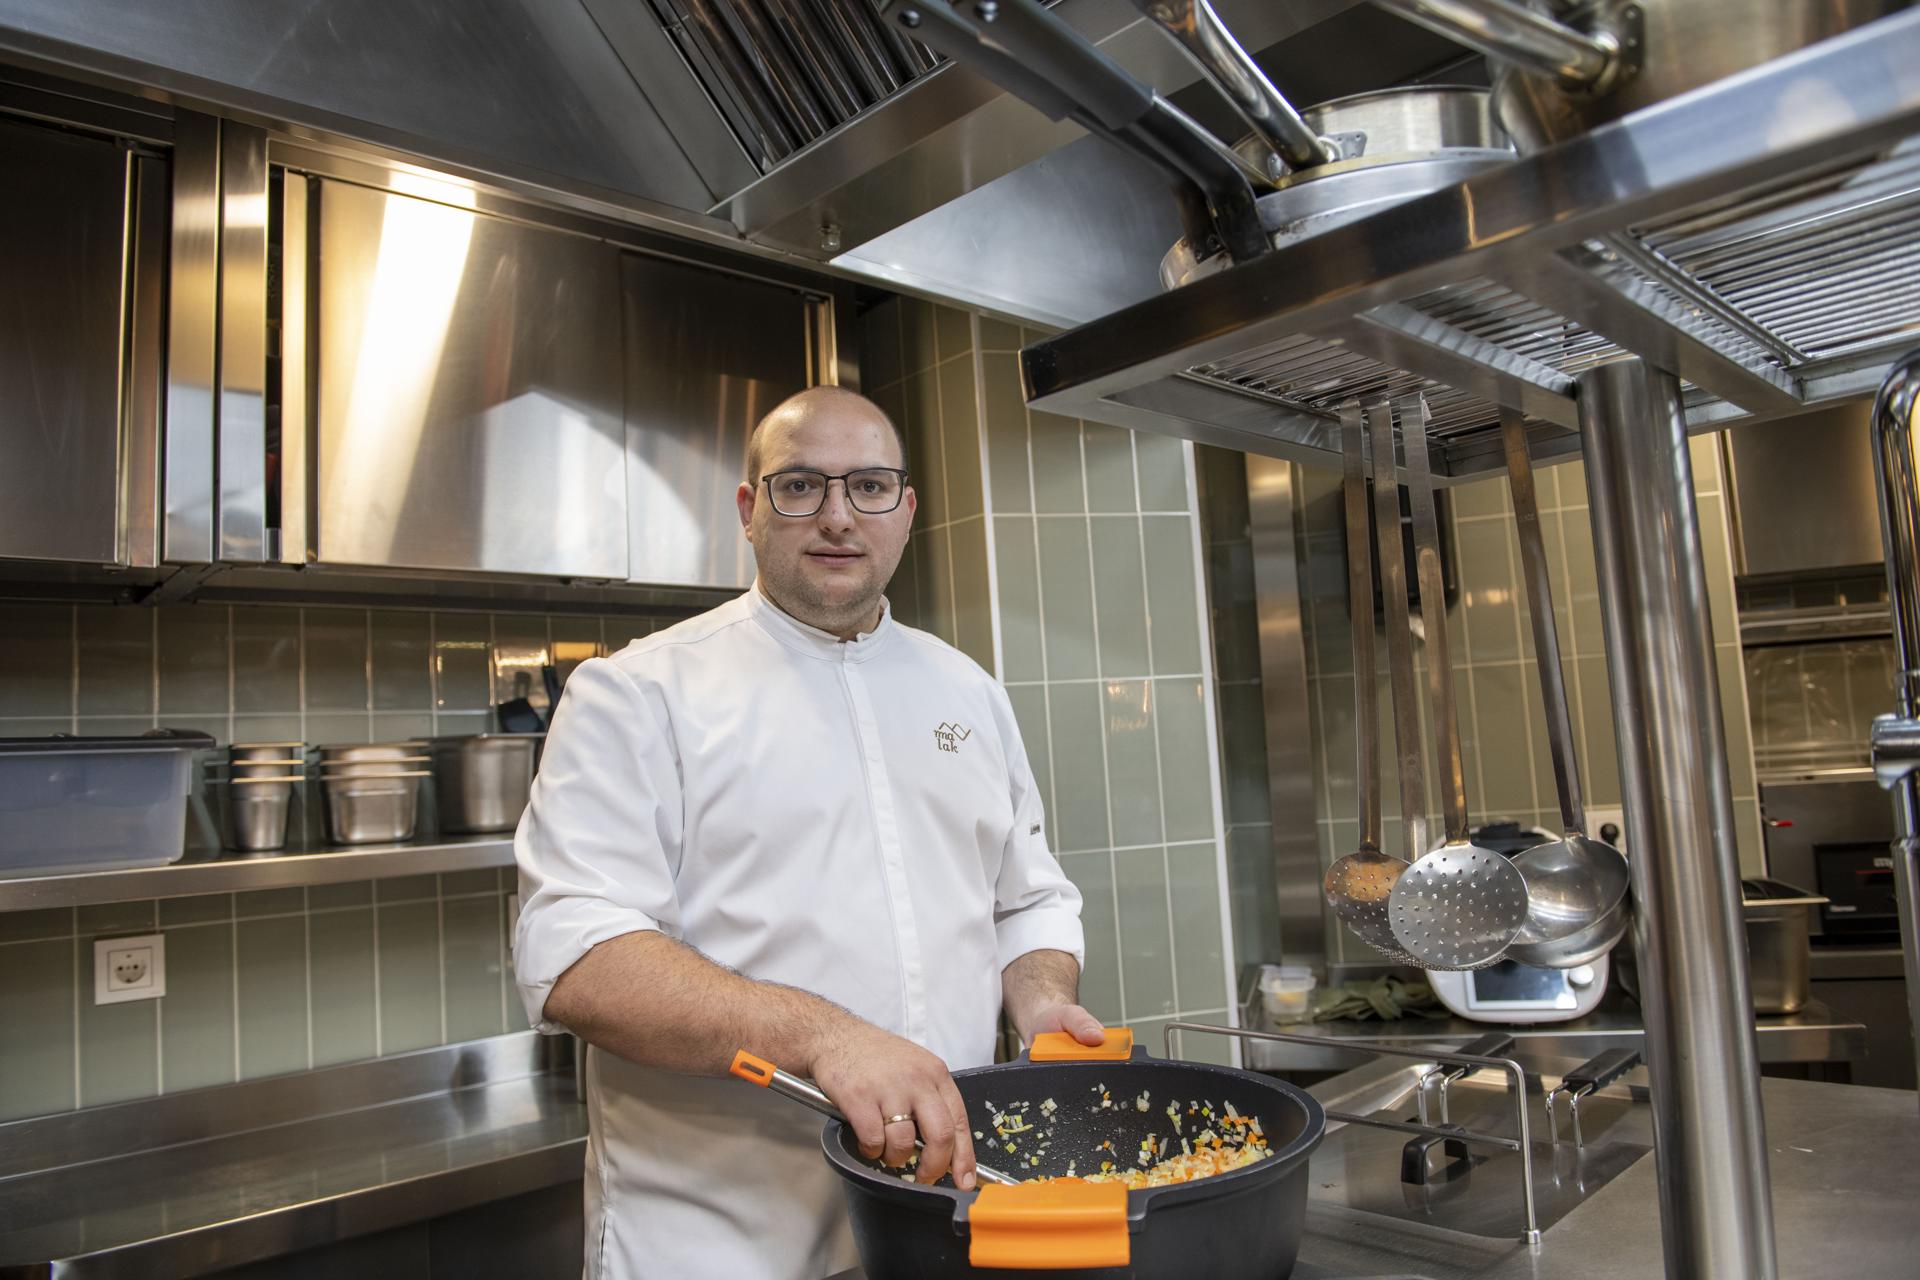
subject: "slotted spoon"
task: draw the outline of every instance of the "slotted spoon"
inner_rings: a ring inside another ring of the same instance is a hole
[[[1381,851],[1381,809],[1378,786],[1379,753],[1373,617],[1372,541],[1368,517],[1364,456],[1365,436],[1358,405],[1341,407],[1349,607],[1353,665],[1357,789],[1360,809],[1359,847],[1334,862],[1323,879],[1323,896],[1339,920],[1356,936],[1397,963],[1415,963],[1394,940],[1387,907],[1391,888],[1411,863]],[[1388,600],[1398,588],[1403,623],[1405,613],[1404,572],[1396,539],[1392,565],[1386,564],[1383,539],[1383,572]],[[1405,703],[1397,686],[1400,673],[1396,666],[1396,717]],[[1409,660],[1406,700],[1411,698],[1412,680]],[[1407,645],[1404,625],[1399,628],[1401,645]],[[1418,732],[1416,711],[1413,731],[1416,750]],[[1398,534],[1397,501],[1393,529]]]
[[[1394,883],[1389,908],[1394,938],[1423,968],[1467,971],[1498,963],[1528,917],[1528,898],[1525,878],[1504,854],[1471,844],[1463,763],[1450,662],[1443,577],[1439,558],[1438,533],[1426,439],[1427,407],[1423,397],[1409,396],[1396,401],[1408,476],[1421,607],[1427,650],[1427,673],[1435,756],[1440,775],[1445,841],[1419,859]],[[1376,488],[1392,457],[1392,415],[1384,403],[1368,410],[1374,445]]]

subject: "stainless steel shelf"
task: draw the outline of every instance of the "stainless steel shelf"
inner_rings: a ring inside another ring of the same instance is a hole
[[[515,861],[510,834],[439,838],[408,843],[340,847],[245,856],[229,854],[189,859],[163,866],[6,878],[0,878],[0,912],[335,883],[410,875],[509,866]]]
[[[1869,394],[1897,353],[1920,341],[1920,28],[1920,10],[1908,10],[1752,71],[1642,111],[1579,138],[1040,341],[1022,354],[1033,407],[1275,456],[1338,466],[1336,405],[1348,400],[1424,390],[1432,405],[1436,471],[1460,479],[1503,468],[1496,421],[1502,404],[1529,416],[1536,455],[1547,462],[1579,451],[1573,377],[1589,367],[1633,353],[1685,379],[1689,422],[1696,432]]]

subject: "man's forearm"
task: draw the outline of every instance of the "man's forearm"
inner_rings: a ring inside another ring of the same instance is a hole
[[[797,1074],[810,1075],[826,1040],[856,1018],[837,1005],[798,989],[749,979],[708,959],[695,949],[657,932],[641,931],[601,942],[561,975],[546,999],[546,1016],[590,1042],[636,1063],[695,1074],[724,1074],[738,1049],[747,1049]]]
[[[1008,964],[1002,974],[1003,1006],[1023,1041],[1032,1043],[1036,1023],[1042,1014],[1061,1005],[1076,1005],[1080,968],[1072,954],[1056,950],[1042,949],[1023,954]]]

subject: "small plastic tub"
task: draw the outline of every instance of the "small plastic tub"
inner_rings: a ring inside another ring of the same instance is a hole
[[[169,864],[184,854],[186,809],[193,782],[195,753],[215,746],[212,736],[191,731],[163,730],[137,737],[0,738],[0,875],[15,876],[31,872],[54,873]]]
[[[1317,984],[1317,978],[1310,967],[1302,965],[1261,965],[1259,984],[1264,1010],[1275,1023],[1303,1022],[1311,1018],[1312,994]]]

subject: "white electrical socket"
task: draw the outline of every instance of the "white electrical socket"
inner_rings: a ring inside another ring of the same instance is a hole
[[[165,969],[165,934],[150,934],[137,936],[97,939],[94,944],[95,966],[95,1005],[159,998],[166,994]]]

